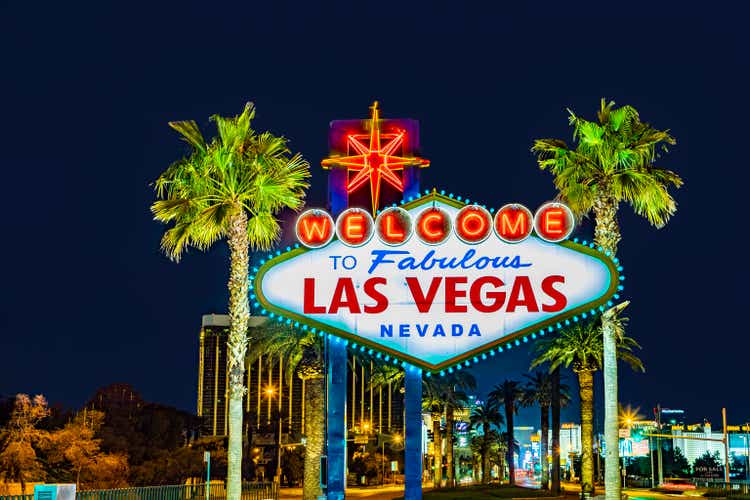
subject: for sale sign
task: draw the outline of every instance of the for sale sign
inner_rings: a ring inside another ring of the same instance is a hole
[[[361,209],[348,209],[335,220],[324,211],[312,210],[302,214],[295,225],[301,247],[267,260],[258,271],[253,284],[256,306],[277,319],[336,336],[360,347],[434,371],[447,369],[470,358],[496,354],[522,340],[545,333],[598,312],[618,293],[618,263],[595,249],[566,240],[573,229],[574,220],[568,208],[558,203],[547,203],[533,212],[518,204],[507,205],[494,212],[434,193],[404,205],[383,210],[374,218]]]

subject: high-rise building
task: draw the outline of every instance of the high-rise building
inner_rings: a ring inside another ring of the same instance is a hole
[[[290,384],[284,375],[286,360],[281,358],[270,361],[262,357],[247,367],[244,380],[247,389],[244,402],[246,434],[275,433],[278,425],[278,415],[281,415],[283,442],[297,442],[304,429],[304,404],[305,382],[294,376]],[[373,441],[377,439],[377,434],[403,434],[403,386],[401,382],[374,387],[371,383],[375,368],[372,362],[350,354],[348,363],[347,425],[351,440],[358,435],[371,435]],[[230,323],[227,315],[210,314],[203,316],[200,339],[197,413],[204,420],[203,435],[223,436],[228,434],[228,404],[226,371],[227,341]],[[266,317],[250,317],[249,329],[256,328],[266,322]]]

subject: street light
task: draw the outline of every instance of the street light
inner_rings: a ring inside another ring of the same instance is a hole
[[[281,441],[282,427],[281,404],[282,404],[281,397],[279,397],[278,402],[278,421],[277,444],[277,455],[276,480],[280,486],[281,480],[281,447],[282,449]],[[275,386],[269,385],[265,387],[265,394],[269,399],[274,397],[276,390]]]

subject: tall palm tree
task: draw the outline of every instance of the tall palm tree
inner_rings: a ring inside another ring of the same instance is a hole
[[[247,332],[249,315],[248,290],[249,249],[266,250],[280,237],[280,227],[275,215],[285,208],[297,209],[302,206],[310,174],[309,165],[299,154],[292,155],[285,138],[275,136],[268,132],[258,133],[250,127],[255,113],[254,105],[248,102],[240,115],[232,117],[212,116],[219,134],[207,143],[194,120],[169,123],[192,148],[188,155],[170,165],[155,182],[157,200],[151,207],[155,220],[173,225],[166,230],[161,242],[162,250],[177,262],[189,246],[204,250],[220,239],[226,238],[230,249],[229,302],[230,327],[227,362],[229,402],[229,433],[227,495],[229,500],[240,499],[242,450],[242,409],[244,364],[248,341]]]
[[[504,407],[508,438],[507,443],[515,443],[514,432],[514,416],[517,412],[523,392],[519,382],[512,380],[507,380],[495,386],[493,390],[488,394],[488,399]],[[515,477],[514,446],[510,445],[507,449],[508,454],[507,459],[509,475],[509,485],[515,485]]]
[[[465,391],[476,389],[476,379],[464,369],[433,380],[430,386],[431,397],[442,402],[445,416],[445,444],[447,487],[455,486],[454,448],[453,443],[454,434],[455,412],[462,410],[468,405],[468,397]]]
[[[540,455],[541,489],[549,489],[549,471],[548,460],[549,452],[548,448],[549,438],[549,422],[550,410],[555,398],[558,405],[566,405],[569,400],[568,388],[566,384],[557,383],[557,398],[553,392],[554,379],[552,374],[542,371],[537,371],[530,375],[523,375],[528,379],[523,391],[521,404],[526,407],[538,405],[540,409],[540,429],[541,433],[540,444]],[[559,431],[559,420],[557,424]]]
[[[502,457],[507,463],[510,472],[510,462],[507,461],[508,456],[513,457],[513,455],[520,452],[520,446],[517,440],[511,437],[509,432],[507,430],[503,432],[500,432],[498,438],[498,450]],[[501,474],[505,473],[501,463]]]
[[[541,489],[546,490],[549,486],[549,479],[547,459],[548,453],[549,417],[549,412],[551,404],[552,393],[551,388],[552,380],[549,374],[541,371],[537,371],[530,375],[523,375],[528,379],[523,391],[521,399],[521,404],[526,407],[538,405],[540,409],[540,457]]]
[[[571,367],[578,377],[581,412],[582,475],[581,486],[583,496],[587,498],[594,495],[593,427],[594,394],[593,389],[593,373],[602,368],[603,356],[603,329],[600,320],[581,322],[563,330],[558,336],[546,339],[537,343],[537,356],[532,362],[532,368],[549,362],[549,369],[554,370],[561,366]],[[617,331],[617,356],[635,369],[643,370],[643,363],[632,351],[640,347],[635,340],[625,335],[624,328],[626,318],[615,317],[614,323]]]
[[[254,344],[247,357],[247,363],[250,367],[262,357],[269,365],[275,365],[279,359],[283,359],[284,376],[290,386],[295,375],[305,382],[304,433],[306,440],[305,446],[303,496],[304,500],[315,500],[322,492],[320,486],[320,456],[322,455],[325,438],[325,382],[324,378],[325,364],[323,353],[323,339],[310,331],[291,328],[277,323],[270,322],[253,330],[250,340]]]
[[[493,427],[498,427],[505,421],[496,403],[490,399],[481,404],[477,404],[473,409],[470,415],[470,424],[473,429],[481,427],[482,433],[482,437],[477,443],[479,447],[478,450],[481,457],[482,480],[482,484],[488,484],[490,479],[490,463],[489,449],[492,442],[496,437],[493,432]]]
[[[596,122],[586,120],[568,110],[575,148],[558,139],[537,139],[531,150],[538,155],[538,166],[551,171],[560,198],[566,202],[577,215],[582,216],[594,211],[595,220],[595,243],[611,255],[615,256],[621,235],[616,213],[621,202],[629,203],[636,213],[658,228],[662,228],[676,211],[676,203],[668,190],[670,186],[680,187],[683,181],[675,172],[657,167],[654,162],[677,141],[666,131],[658,130],[641,121],[638,112],[631,106],[614,107],[615,103],[602,98]],[[605,484],[607,500],[620,500],[618,428],[617,423],[617,371],[614,312],[610,310],[603,314],[604,350],[603,360],[605,399],[605,419],[604,430],[606,447],[605,468]]]
[[[553,494],[558,494],[561,492],[560,471],[560,431],[561,423],[560,412],[562,404],[562,399],[560,375],[559,367],[550,372],[552,397],[551,398],[551,418],[552,432],[551,441],[552,451],[551,449],[552,461],[551,488]],[[567,396],[569,401],[570,396],[568,392]]]
[[[434,458],[433,485],[436,490],[442,486],[442,446],[443,442],[442,421],[444,405],[443,401],[435,394],[427,388],[423,397],[423,407],[425,411],[429,411],[431,415],[433,438],[433,456]]]

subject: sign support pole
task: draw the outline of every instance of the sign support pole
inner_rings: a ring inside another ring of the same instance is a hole
[[[343,500],[345,496],[346,474],[346,431],[345,424],[347,384],[346,376],[347,364],[347,350],[343,342],[328,339],[328,372],[327,385],[328,389],[327,406],[327,452],[328,462],[327,499],[332,500]]]
[[[422,400],[422,371],[413,367],[405,367],[405,391],[404,395],[405,417],[405,500],[422,500],[422,494]]]
[[[346,445],[346,429],[347,361],[347,349],[345,344],[338,339],[326,338],[328,356],[327,361],[327,481],[326,495],[329,500],[341,500],[345,498],[347,456]],[[348,202],[347,184],[348,174],[345,168],[335,167],[330,170],[328,180],[329,205],[332,213],[338,214],[347,208]]]

